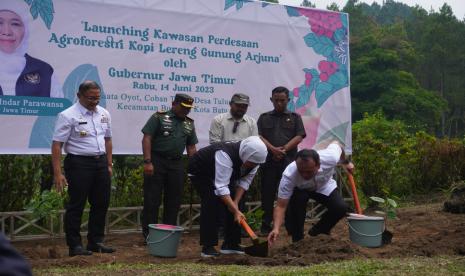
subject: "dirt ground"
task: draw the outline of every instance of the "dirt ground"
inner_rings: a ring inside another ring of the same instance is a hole
[[[89,266],[106,263],[154,263],[197,262],[215,264],[262,265],[272,266],[279,265],[293,265],[300,266],[330,261],[347,260],[357,257],[368,258],[380,258],[445,255],[465,255],[465,214],[454,214],[443,212],[441,204],[431,204],[407,208],[398,210],[398,220],[389,220],[386,226],[394,235],[391,243],[378,248],[365,248],[350,242],[347,220],[341,220],[333,230],[330,236],[322,235],[315,237],[307,236],[304,240],[291,244],[283,228],[279,241],[271,250],[268,258],[251,257],[246,255],[222,256],[216,258],[206,259],[200,257],[200,247],[198,243],[198,232],[183,232],[177,258],[161,258],[150,255],[145,247],[140,233],[128,234],[114,234],[106,237],[106,243],[118,250],[113,254],[95,254],[91,256],[82,256],[68,257],[68,251],[63,239],[13,242],[14,246],[28,259],[33,268],[43,268],[61,266]],[[243,238],[242,245],[251,245],[250,239]]]

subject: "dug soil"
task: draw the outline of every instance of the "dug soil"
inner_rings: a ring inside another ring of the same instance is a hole
[[[465,214],[453,214],[442,211],[442,204],[432,204],[406,208],[398,210],[398,220],[389,220],[386,227],[394,234],[391,243],[378,248],[365,248],[350,242],[348,225],[346,219],[341,220],[333,230],[330,236],[322,235],[315,237],[308,236],[299,242],[291,244],[284,228],[275,246],[270,250],[270,256],[266,258],[254,257],[243,255],[222,255],[218,257],[206,259],[200,257],[200,247],[198,243],[199,236],[197,231],[183,233],[176,258],[162,258],[153,256],[149,254],[140,233],[126,234],[113,234],[106,237],[106,243],[114,247],[118,251],[113,254],[104,254],[96,253],[92,256],[82,256],[68,257],[68,250],[63,239],[27,241],[16,241],[12,244],[28,259],[33,268],[42,268],[62,266],[90,266],[107,263],[163,263],[186,262],[216,264],[258,265],[276,266],[281,265],[294,265],[298,266],[357,258],[382,258],[424,256],[429,257],[439,255],[465,255]],[[250,239],[243,238],[242,245],[251,245]],[[308,222],[307,227],[312,225]]]

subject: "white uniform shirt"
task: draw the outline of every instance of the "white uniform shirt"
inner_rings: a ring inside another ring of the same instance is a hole
[[[220,196],[227,195],[231,194],[228,185],[229,185],[231,176],[233,172],[233,163],[229,156],[226,152],[220,150],[215,153],[215,195]],[[238,180],[236,185],[238,185],[247,191],[257,171],[259,166],[254,167],[248,174],[244,176],[239,180]]]
[[[53,141],[64,142],[64,151],[69,154],[91,156],[105,154],[105,142],[104,137],[112,137],[111,126],[111,118],[109,112],[102,107],[96,105],[96,111],[91,111],[87,109],[78,102],[73,105],[59,114],[55,125],[55,129],[53,137]]]
[[[245,114],[242,119],[238,121],[239,123],[235,133],[233,133],[233,128],[236,121],[230,112],[220,114],[215,116],[211,123],[209,134],[209,143],[211,144],[216,142],[235,141],[240,141],[248,137],[253,136],[258,136],[258,130],[256,121],[251,117]]]
[[[332,177],[335,172],[335,168],[340,158],[342,151],[341,147],[337,144],[330,144],[326,149],[317,151],[320,157],[320,168],[315,176],[311,179],[307,180],[303,179],[297,169],[297,166],[295,161],[288,165],[284,171],[278,190],[278,197],[284,199],[289,199],[292,195],[295,188],[312,191],[329,196],[332,191],[337,188],[337,183]]]

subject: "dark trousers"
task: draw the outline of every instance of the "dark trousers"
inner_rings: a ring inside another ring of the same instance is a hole
[[[220,211],[218,215],[218,227],[224,229],[225,224],[226,220],[225,217],[227,212],[229,212],[228,207],[227,209],[226,205],[222,205],[225,206]],[[238,207],[241,212],[245,214],[246,210],[246,201],[247,191],[245,191],[240,201],[239,202]],[[232,185],[231,183],[230,186]]]
[[[262,229],[267,230],[271,230],[271,223],[273,220],[273,216],[274,202],[276,198],[277,192],[282,175],[283,172],[287,165],[283,163],[282,165],[272,166],[266,166],[261,168],[261,207],[264,212],[262,219]]]
[[[142,215],[142,225],[144,238],[148,236],[149,231],[148,224],[158,224],[159,210],[163,198],[163,210],[162,223],[172,225],[177,225],[177,218],[181,202],[185,177],[184,164],[182,159],[175,160],[171,160],[156,156],[152,156],[152,160],[154,168],[154,174],[151,176],[144,175],[144,184],[143,188],[144,196],[144,203]]]
[[[296,188],[291,196],[286,213],[285,221],[285,225],[288,232],[291,235],[294,242],[301,240],[303,238],[304,228],[304,224],[306,216],[306,209],[307,203],[310,198],[326,207],[328,210],[323,214],[321,218],[313,227],[309,232],[315,235],[320,233],[329,234],[331,230],[341,218],[345,216],[348,211],[348,206],[344,201],[336,188],[329,196]]]
[[[200,227],[200,245],[207,246],[214,246],[218,245],[218,218],[225,205],[218,196],[215,195],[213,185],[213,180],[211,179],[194,176],[190,177],[192,183],[199,193],[201,200]],[[234,221],[233,215],[228,209],[225,213],[224,238],[225,244],[232,245],[236,245],[240,244],[241,238],[240,225]],[[230,187],[231,197],[234,197],[235,190]]]
[[[93,244],[103,242],[105,223],[105,219],[109,204],[110,198],[111,180],[108,168],[107,159],[104,154],[99,158],[72,155],[68,154],[64,161],[64,168],[68,186],[69,202],[66,207],[66,211],[64,219],[67,246],[74,247],[82,244],[80,233],[81,220],[83,211],[88,199],[90,205],[87,240],[89,244]]]

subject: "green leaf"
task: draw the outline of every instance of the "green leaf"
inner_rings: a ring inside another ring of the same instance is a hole
[[[289,17],[296,17],[301,16],[301,15],[298,10],[297,8],[289,6],[285,6],[287,13]]]
[[[345,122],[331,129],[325,133],[321,136],[320,137],[317,142],[319,143],[320,142],[329,139],[333,140],[336,139],[341,142],[341,143],[346,144],[345,137],[346,137],[347,127],[349,126],[349,122]]]
[[[54,8],[53,7],[53,2],[50,0],[42,0],[41,3],[39,11],[39,13],[41,17],[48,29],[50,30],[53,19]]]
[[[226,10],[235,5],[235,1],[233,0],[226,0],[225,3],[224,11],[225,10]]]
[[[397,205],[396,201],[392,200],[394,199],[387,198],[387,202],[390,203],[388,204],[394,208],[397,208],[398,205]]]
[[[331,83],[327,82],[321,82],[317,84],[315,91],[316,94],[315,95],[317,102],[317,106],[320,107],[321,107],[326,100],[335,92],[334,87]]]
[[[387,216],[389,219],[393,219],[397,218],[396,212],[393,210],[388,210],[387,215]]]
[[[38,6],[38,2],[34,1],[31,6],[30,11],[32,16],[34,20],[37,19],[39,12]]]
[[[316,53],[322,55],[326,57],[330,56],[334,49],[335,45],[330,39],[325,36],[318,36],[313,33],[310,33],[305,36],[304,37],[304,41],[308,47],[313,48]]]
[[[62,196],[57,192],[55,190],[51,191],[45,190],[39,195],[32,199],[28,205],[27,204],[27,209],[33,213],[33,218],[39,219],[48,216],[56,216],[58,212],[62,207]]]
[[[30,7],[30,12],[34,20],[38,18],[39,14],[48,29],[50,30],[54,15],[53,16],[54,12],[53,1],[51,0],[25,0],[25,1]]]
[[[385,203],[385,200],[382,198],[374,196],[371,196],[370,199],[376,202],[383,203]]]

